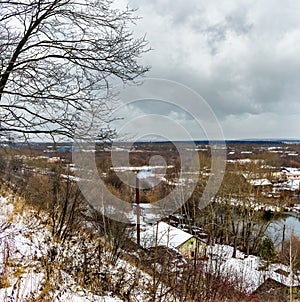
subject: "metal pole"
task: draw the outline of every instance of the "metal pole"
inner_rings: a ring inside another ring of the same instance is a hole
[[[136,207],[137,223],[137,244],[140,245],[140,200],[139,184],[139,180],[136,174]]]
[[[285,230],[286,226],[284,223],[283,228],[282,240],[281,247],[281,251],[283,254],[284,248],[285,234]]]

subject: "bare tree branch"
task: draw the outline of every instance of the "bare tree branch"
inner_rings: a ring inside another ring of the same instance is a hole
[[[85,112],[97,109],[97,114],[93,115],[93,119],[99,121],[99,127],[107,128],[107,123],[111,122],[111,108],[103,91],[109,91],[111,84],[118,79],[124,82],[131,81],[144,74],[149,68],[140,65],[138,61],[141,55],[148,50],[145,37],[135,38],[129,27],[137,21],[134,10],[128,8],[122,11],[112,8],[111,0],[62,0],[48,1],[42,0],[6,1],[0,0],[0,136],[13,132],[27,134],[41,133],[53,135],[57,134],[72,137]]]

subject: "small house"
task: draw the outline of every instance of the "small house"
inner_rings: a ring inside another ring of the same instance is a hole
[[[220,274],[228,280],[232,281],[237,289],[248,293],[249,294],[262,293],[265,291],[284,289],[292,287],[296,289],[300,289],[300,275],[295,273],[291,274],[289,266],[279,263],[274,263],[270,264],[266,267],[264,267],[265,264],[259,257],[252,255],[247,256],[238,250],[237,249],[236,258],[233,257],[233,247],[226,245],[216,245],[208,247],[208,253],[209,259],[206,264],[206,270],[213,274]]]
[[[206,242],[193,235],[183,231],[166,223],[161,221],[161,222],[148,228],[143,232],[141,234],[141,245],[145,248],[151,248],[157,246],[162,247],[166,247],[171,249],[175,249],[181,253],[184,257],[190,259],[194,259],[201,258],[206,256],[206,250],[207,246]]]

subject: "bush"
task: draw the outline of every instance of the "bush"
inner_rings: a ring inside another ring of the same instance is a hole
[[[261,258],[269,263],[274,261],[276,257],[276,252],[275,247],[273,242],[269,237],[265,237],[262,241],[260,245],[260,254]]]

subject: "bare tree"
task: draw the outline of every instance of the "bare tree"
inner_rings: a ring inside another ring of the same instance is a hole
[[[150,68],[139,65],[137,61],[141,54],[147,51],[147,43],[143,37],[136,39],[131,31],[130,27],[137,19],[132,9],[127,8],[122,11],[113,8],[111,0],[38,0],[8,1],[0,0],[0,136],[9,136],[14,133],[27,136],[41,134],[53,137],[57,134],[70,137],[82,119],[83,113],[93,111],[93,121],[97,120],[104,130],[100,131],[100,139],[109,136],[112,132],[107,125],[110,120],[111,107],[107,104],[107,96],[112,83],[117,79],[125,82],[133,80],[144,73]],[[106,96],[100,97],[104,90]]]

